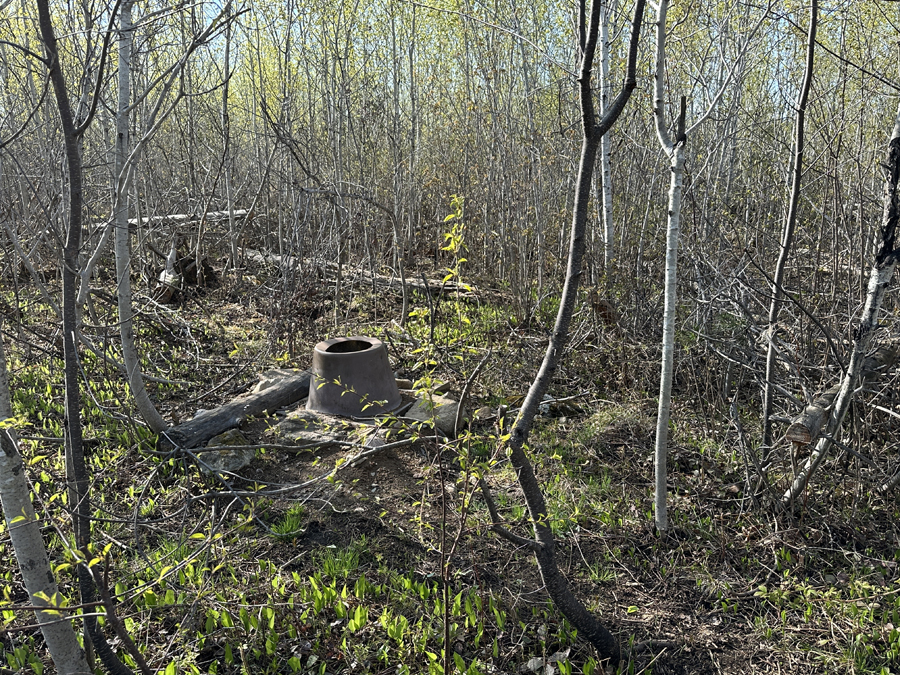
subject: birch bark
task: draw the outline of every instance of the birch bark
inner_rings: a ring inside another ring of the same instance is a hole
[[[802,494],[810,479],[830,450],[855,394],[867,353],[872,345],[886,288],[893,277],[900,251],[897,239],[900,222],[900,196],[897,191],[900,180],[900,106],[898,108],[888,149],[887,174],[884,190],[884,207],[880,236],[881,241],[870,272],[866,300],[859,325],[854,334],[852,356],[823,435],[782,498],[783,504],[790,505]]]
[[[762,24],[771,8],[771,2],[755,25],[751,28],[735,62],[717,93],[710,101],[706,110],[689,129],[685,129],[686,98],[682,95],[675,139],[671,138],[666,126],[664,88],[666,57],[666,19],[669,0],[660,0],[657,6],[656,35],[656,58],[654,80],[654,118],[657,135],[661,146],[669,161],[671,174],[667,220],[667,244],[660,386],[654,456],[655,489],[654,502],[654,518],[657,529],[661,531],[668,529],[667,498],[667,447],[671,402],[671,390],[674,368],[674,343],[677,291],[677,269],[685,147],[688,137],[711,113],[732,81],[737,66],[756,32]]]
[[[12,414],[7,365],[3,343],[0,337],[0,497],[7,529],[32,606],[50,606],[46,599],[55,597],[58,591],[41,532],[42,524],[37,518],[32,505],[24,464],[18,451],[16,435],[9,423]],[[62,675],[87,675],[91,673],[83,651],[78,643],[71,621],[58,613],[35,610],[36,618],[57,671]]]
[[[132,21],[133,0],[125,0],[120,7],[120,23],[118,45],[118,97],[116,119],[116,136],[113,195],[114,227],[114,241],[117,279],[117,299],[123,360],[130,389],[142,417],[154,432],[159,433],[169,426],[159,413],[149,397],[144,382],[134,334],[131,277],[131,237],[128,219],[128,191],[133,163],[129,162],[130,130],[131,65],[134,28]]]
[[[673,141],[668,133],[664,112],[665,103],[664,91],[666,34],[666,19],[669,0],[661,0],[657,6],[656,39],[656,59],[654,79],[654,117],[657,136],[670,164],[670,182],[668,210],[662,355],[658,411],[654,455],[655,488],[654,501],[655,524],[659,531],[668,530],[667,501],[667,446],[671,401],[671,389],[674,366],[674,336],[677,289],[677,257],[680,234],[680,219],[684,161],[684,147],[686,140],[684,129],[685,101],[682,97],[682,106],[678,124],[682,133],[680,138]]]
[[[170,427],[152,402],[146,389],[134,334],[131,277],[131,237],[128,219],[128,192],[136,163],[143,149],[181,99],[183,92],[179,91],[172,101],[166,101],[195,50],[210,39],[219,27],[230,29],[230,24],[239,14],[231,14],[228,5],[212,18],[209,24],[192,39],[181,58],[154,82],[160,85],[159,93],[147,117],[145,130],[132,145],[130,137],[132,98],[131,94],[132,48],[135,28],[132,18],[134,0],[123,0],[121,4],[118,52],[118,98],[116,112],[116,141],[114,157],[112,196],[119,324],[125,373],[140,414],[151,429],[158,433]],[[229,220],[233,222],[232,204],[229,199]],[[145,99],[150,93],[149,89],[139,96]]]

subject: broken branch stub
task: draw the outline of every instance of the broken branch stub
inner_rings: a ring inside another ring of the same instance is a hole
[[[807,445],[816,441],[830,413],[835,400],[841,389],[841,384],[837,383],[828,389],[818,397],[794,419],[785,434],[787,440],[800,445]],[[900,343],[889,343],[881,346],[864,360],[860,380],[861,385],[878,378],[900,360]]]

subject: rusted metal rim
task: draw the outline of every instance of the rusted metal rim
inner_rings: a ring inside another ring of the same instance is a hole
[[[310,387],[307,409],[337,415],[352,417],[369,417],[393,410],[401,404],[401,397],[390,364],[385,344],[376,338],[359,336],[333,338],[318,343],[314,349]]]

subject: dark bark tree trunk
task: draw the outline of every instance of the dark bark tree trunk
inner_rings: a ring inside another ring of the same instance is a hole
[[[90,120],[86,118],[78,127],[74,118],[60,61],[57,42],[50,14],[48,0],[37,0],[39,27],[63,132],[68,176],[68,211],[69,221],[63,248],[62,291],[62,308],[65,398],[65,445],[68,507],[71,511],[76,547],[90,560],[87,549],[91,541],[91,506],[89,490],[90,483],[85,461],[80,406],[77,322],[78,258],[82,235],[83,198],[82,187],[82,164],[79,139]],[[118,659],[100,631],[95,616],[86,616],[84,620],[91,642],[107,669],[115,675],[124,675],[132,673]],[[93,603],[97,597],[96,587],[87,566],[83,563],[77,568],[82,604]],[[105,62],[108,44],[108,35],[104,45],[101,64]],[[102,64],[98,73],[98,82],[104,78]],[[113,11],[114,16],[118,9],[118,2]]]
[[[526,544],[534,552],[543,581],[551,598],[560,610],[585,638],[595,646],[601,658],[617,663],[621,654],[618,640],[588,610],[576,596],[560,571],[555,556],[555,539],[551,529],[545,501],[525,447],[537,411],[563,353],[575,307],[585,248],[585,235],[594,166],[601,138],[617,120],[636,86],[635,68],[638,42],[645,4],[644,0],[637,0],[630,38],[625,81],[620,92],[600,120],[596,121],[591,84],[592,64],[597,45],[602,0],[593,0],[578,81],[579,81],[583,141],[576,188],[567,270],[558,313],[544,359],[511,430],[508,447],[511,464],[515,469],[525,498],[533,528],[534,538]],[[522,544],[522,539],[504,530],[494,516],[495,531]]]

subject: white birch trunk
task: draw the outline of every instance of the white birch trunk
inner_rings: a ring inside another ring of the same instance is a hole
[[[671,173],[668,210],[664,313],[660,386],[654,456],[655,489],[654,498],[655,525],[659,531],[668,530],[667,504],[667,446],[674,359],[674,335],[677,292],[677,255],[680,232],[680,215],[684,160],[683,143],[673,144],[666,127],[664,91],[666,24],[668,0],[660,0],[657,9],[657,42],[654,87],[654,118],[659,141],[670,162]]]
[[[654,118],[658,139],[670,163],[671,175],[668,210],[664,313],[659,403],[654,455],[655,487],[654,505],[655,523],[658,530],[665,531],[668,527],[666,492],[668,423],[670,418],[671,392],[674,364],[674,340],[677,292],[677,256],[680,233],[680,217],[686,142],[691,133],[709,116],[729,85],[736,70],[736,64],[731,68],[720,89],[711,100],[707,109],[691,127],[686,129],[686,117],[685,98],[681,97],[681,105],[677,128],[677,137],[673,140],[668,133],[665,116],[664,80],[665,76],[666,19],[669,0],[660,0],[657,9],[656,29],[657,33],[654,84]],[[751,29],[739,52],[738,63],[746,50],[753,36],[766,17],[771,6],[771,1],[765,12]]]
[[[879,315],[886,289],[893,276],[900,251],[897,241],[898,230],[900,225],[900,196],[898,192],[898,179],[900,175],[900,107],[898,107],[891,138],[887,168],[888,172],[884,197],[884,211],[881,230],[881,245],[869,275],[868,291],[859,326],[855,334],[850,362],[843,379],[824,433],[782,499],[784,504],[790,504],[801,495],[811,477],[831,448],[855,393],[863,362],[871,346],[878,323]]]
[[[133,39],[132,11],[134,0],[127,0],[121,5],[118,50],[118,105],[116,119],[116,145],[115,149],[113,203],[115,226],[114,240],[117,278],[117,296],[123,360],[129,385],[139,411],[150,428],[158,433],[169,427],[150,399],[145,387],[135,341],[133,325],[132,291],[130,278],[131,268],[131,239],[128,220],[128,201],[127,194],[130,176],[128,157],[129,144],[131,72],[131,55]]]
[[[670,169],[671,175],[667,232],[667,241],[661,373],[654,457],[655,485],[654,509],[656,526],[661,531],[668,529],[667,508],[667,446],[671,401],[671,391],[674,367],[674,344],[677,292],[677,267],[680,232],[680,217],[684,164],[684,145],[680,144],[672,149]]]
[[[41,522],[37,520],[30,497],[25,468],[17,447],[16,435],[12,428],[0,428],[0,499],[7,529],[31,604],[35,606],[50,606],[44,598],[53,599],[58,591],[41,533]],[[63,675],[87,675],[91,673],[71,622],[62,614],[36,610],[35,615],[57,672]],[[0,421],[8,420],[12,415],[7,366],[2,340],[0,340]]]

